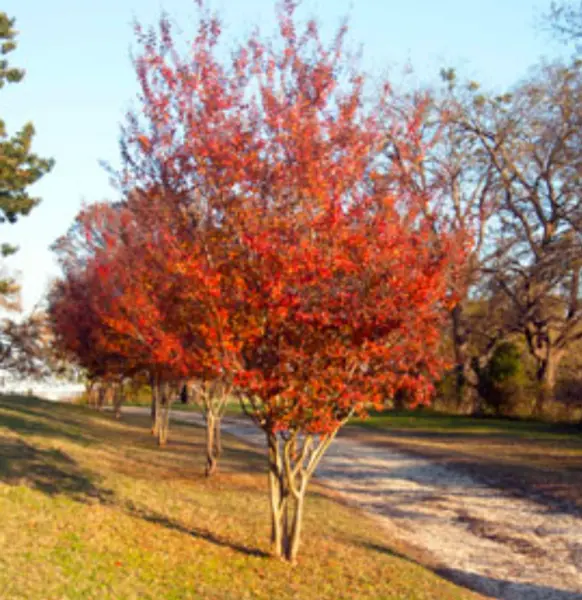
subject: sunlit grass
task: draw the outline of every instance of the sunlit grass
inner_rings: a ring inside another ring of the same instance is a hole
[[[354,419],[351,423],[372,429],[407,430],[460,433],[495,434],[509,434],[515,437],[521,438],[567,440],[582,442],[582,428],[572,425],[554,424],[531,420],[509,419],[486,417],[473,417],[441,413],[426,409],[412,411],[400,411],[372,412],[366,419]]]
[[[57,405],[28,398],[0,398],[0,576],[0,598],[8,600],[86,599],[281,598],[361,598],[430,599],[472,598],[477,596],[442,579],[399,554],[375,522],[330,497],[315,485],[308,501],[303,549],[297,567],[292,568],[268,556],[268,522],[264,457],[227,435],[221,473],[213,480],[203,478],[203,431],[186,425],[172,427],[169,447],[160,451],[148,433],[148,419],[134,416],[117,420],[84,407]]]

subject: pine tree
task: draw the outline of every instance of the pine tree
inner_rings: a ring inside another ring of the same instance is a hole
[[[28,189],[52,168],[54,160],[41,158],[30,150],[35,131],[32,123],[26,123],[18,132],[11,136],[7,133],[5,122],[0,118],[0,223],[15,223],[19,216],[25,216],[40,202],[40,198],[29,195]],[[16,48],[15,40],[17,32],[14,28],[15,21],[0,11],[0,89],[7,83],[19,83],[25,75],[23,70],[10,66],[6,56]],[[17,289],[13,280],[3,278],[0,282],[0,299],[6,301]],[[3,243],[0,247],[0,254],[5,257],[15,252],[16,248]]]

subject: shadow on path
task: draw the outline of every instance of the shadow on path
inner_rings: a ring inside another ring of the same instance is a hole
[[[439,568],[433,570],[437,575],[473,591],[490,597],[502,600],[581,600],[582,593],[563,590],[554,587],[504,580],[464,571],[459,569]],[[391,556],[396,556],[417,564],[421,564],[409,557],[403,556],[388,547],[376,544],[364,543],[362,545],[368,549]]]
[[[520,456],[516,448],[512,452],[512,459],[508,461],[485,455],[477,457],[459,450],[453,445],[447,445],[447,441],[451,441],[451,435],[444,433],[441,446],[414,446],[415,433],[399,435],[399,432],[379,433],[362,428],[354,427],[339,437],[361,444],[376,447],[378,459],[382,457],[382,451],[386,450],[388,454],[400,453],[405,457],[429,461],[430,465],[416,469],[415,481],[424,478],[423,468],[430,470],[442,468],[459,474],[479,484],[488,486],[493,490],[499,490],[514,497],[535,502],[540,506],[540,510],[549,514],[565,513],[582,517],[582,460],[576,461],[569,457],[567,462],[558,469],[543,466],[543,460],[539,466],[533,466],[519,460]],[[569,445],[560,442],[566,451]],[[407,445],[407,439],[413,442]],[[556,443],[549,440],[548,444]]]
[[[438,569],[434,571],[439,575],[476,592],[504,600],[581,600],[582,592],[574,592],[547,586],[503,580],[467,572],[456,569]]]

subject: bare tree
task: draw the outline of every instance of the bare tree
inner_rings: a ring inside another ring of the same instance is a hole
[[[490,356],[497,342],[505,333],[504,323],[494,314],[488,314],[485,319],[477,318],[470,309],[476,298],[490,291],[482,289],[484,270],[494,257],[493,249],[488,246],[490,225],[499,199],[494,184],[494,168],[488,160],[484,160],[484,152],[476,136],[467,135],[462,116],[471,110],[478,85],[473,82],[463,85],[459,82],[453,69],[441,70],[442,87],[402,96],[395,101],[396,110],[403,112],[416,110],[423,105],[423,122],[420,129],[425,151],[422,156],[401,156],[389,142],[387,149],[389,159],[400,162],[400,171],[408,172],[411,186],[417,194],[423,194],[435,200],[426,209],[447,214],[456,231],[472,231],[472,247],[462,277],[449,283],[458,300],[451,312],[451,325],[450,336],[453,355],[457,410],[480,412],[480,401],[478,393],[479,372]],[[483,315],[483,306],[487,309],[491,306],[486,302],[481,308],[479,318]]]
[[[18,320],[6,318],[0,324],[0,367],[8,371],[13,375],[19,377],[41,377],[48,376],[55,367],[55,358],[52,352],[50,330],[47,323],[46,315],[41,311],[34,311],[29,315]]]
[[[505,322],[510,324],[512,330],[522,333],[537,364],[537,376],[541,392],[537,410],[542,411],[545,399],[553,393],[557,369],[561,359],[575,341],[582,338],[582,310],[580,278],[582,263],[582,203],[581,199],[582,169],[582,87],[580,62],[575,61],[568,65],[558,64],[544,66],[529,80],[516,87],[511,94],[492,98],[476,95],[472,108],[461,115],[459,120],[469,137],[478,141],[483,151],[483,159],[493,168],[494,178],[491,184],[499,199],[495,222],[495,234],[489,243],[494,247],[494,261],[487,269],[491,288],[505,295],[509,307]]]
[[[578,2],[572,1],[552,2],[549,14],[545,16],[545,20],[549,25],[549,29],[560,39],[567,43],[574,43],[578,52],[582,51],[582,1]]]

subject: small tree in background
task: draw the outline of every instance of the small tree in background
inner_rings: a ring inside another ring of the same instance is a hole
[[[473,98],[456,117],[468,136],[480,144],[482,169],[492,170],[490,187],[497,197],[494,229],[487,242],[494,256],[484,271],[490,288],[496,295],[504,298],[504,315],[506,331],[523,335],[532,358],[536,361],[536,375],[539,392],[536,408],[537,416],[544,414],[546,402],[552,400],[560,361],[582,337],[582,289],[580,285],[582,266],[582,215],[579,190],[581,182],[582,64],[574,60],[564,64],[560,63],[543,66],[528,79],[501,96],[489,96],[476,91]]]
[[[119,398],[120,384],[124,377],[134,377],[149,373],[152,390],[152,431],[162,447],[167,442],[170,408],[179,391],[179,382],[183,378],[184,362],[181,348],[167,321],[168,309],[172,306],[173,286],[164,269],[163,247],[151,242],[160,231],[143,227],[138,230],[136,215],[125,204],[110,205],[101,203],[82,210],[67,234],[54,245],[66,278],[55,286],[51,298],[51,313],[58,344],[72,354],[89,373],[100,380],[104,392],[107,388]]]
[[[523,362],[522,350],[513,342],[506,341],[499,344],[495,349],[488,363],[481,373],[479,386],[479,390],[489,408],[497,415],[514,415],[518,414],[527,393],[527,379]]]

